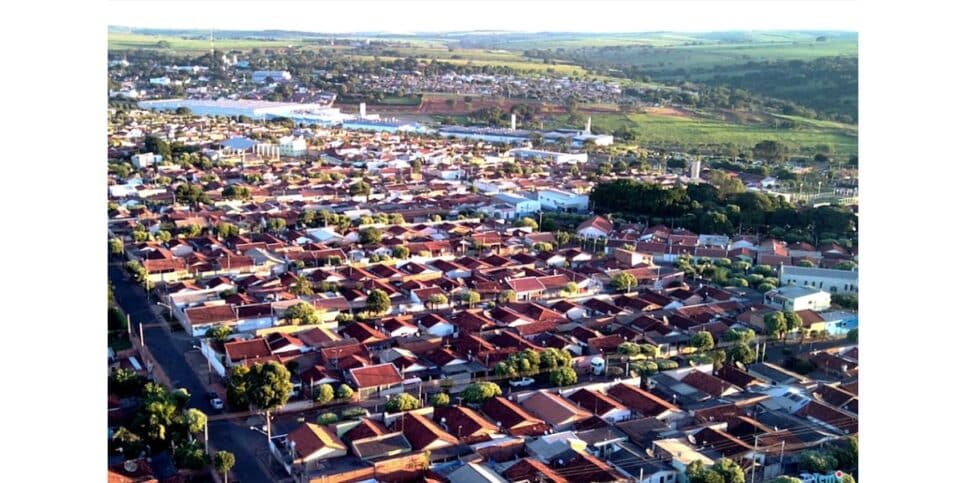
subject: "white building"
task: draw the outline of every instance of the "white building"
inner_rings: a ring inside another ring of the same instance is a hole
[[[159,164],[163,162],[163,155],[156,155],[152,153],[144,153],[142,154],[136,154],[131,157],[131,162],[136,168],[141,169],[151,166],[155,164]]]
[[[290,103],[253,100],[231,100],[227,99],[209,100],[180,99],[171,99],[144,101],[138,103],[139,108],[148,110],[161,111],[175,110],[181,107],[188,108],[194,116],[244,116],[259,120],[278,118],[286,118],[301,124],[331,125],[340,123],[351,116],[341,113],[340,109],[323,107],[316,104]]]
[[[265,83],[270,80],[273,82],[283,82],[291,80],[292,76],[288,71],[254,71],[252,74],[252,81],[255,83]]]
[[[149,84],[153,85],[166,86],[170,85],[172,82],[168,77],[159,77],[157,78],[150,78],[149,80]]]
[[[305,139],[301,137],[289,136],[279,138],[279,149],[282,156],[296,157],[305,155],[307,152],[307,145]]]
[[[498,193],[493,196],[495,199],[514,207],[515,216],[518,217],[538,212],[540,210],[541,204],[539,201],[533,200],[517,195],[509,193]]]
[[[858,271],[803,267],[783,265],[780,269],[780,282],[784,285],[798,285],[821,289],[833,293],[856,293],[858,289]]]
[[[820,311],[828,309],[831,305],[831,296],[829,292],[810,287],[791,285],[772,290],[766,293],[764,297],[765,304],[775,308],[787,311],[799,311],[809,309],[815,311]]]
[[[542,208],[546,210],[568,210],[583,211],[588,209],[589,205],[589,197],[586,195],[580,195],[567,191],[555,189],[538,190],[538,200]]]
[[[588,153],[565,153],[542,150],[522,148],[508,150],[507,155],[517,158],[526,159],[549,159],[558,164],[571,164],[586,163],[588,160]]]

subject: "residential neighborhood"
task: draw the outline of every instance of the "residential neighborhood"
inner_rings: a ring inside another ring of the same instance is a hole
[[[112,482],[188,481],[295,482],[632,482],[643,483],[828,481],[818,478],[858,478],[858,208],[849,191],[838,191],[834,201],[788,195],[791,184],[742,171],[777,162],[749,153],[743,164],[710,164],[700,153],[653,150],[634,155],[614,149],[621,137],[594,129],[590,114],[583,130],[517,124],[517,111],[507,125],[432,125],[393,116],[363,102],[338,106],[355,93],[261,64],[229,51],[207,66],[111,57],[107,140],[108,344],[108,480]],[[399,97],[426,92],[530,98],[550,102],[617,102],[624,94],[616,82],[506,73],[464,73],[410,68],[388,72],[316,71],[320,79],[348,78],[358,87]],[[216,90],[205,87],[213,76],[230,79]]]

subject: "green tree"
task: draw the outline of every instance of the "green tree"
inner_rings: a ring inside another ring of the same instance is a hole
[[[228,474],[235,464],[235,457],[233,453],[226,451],[219,451],[214,455],[213,462],[216,471],[224,476],[224,482],[228,483]]]
[[[387,293],[380,289],[373,289],[369,294],[366,301],[366,310],[373,314],[382,314],[388,312],[391,307],[391,300]]]
[[[321,318],[312,305],[303,301],[301,301],[296,304],[289,307],[283,312],[283,318],[294,324],[308,324],[312,325],[317,324],[321,321]]]
[[[225,239],[231,236],[238,236],[240,233],[240,229],[235,225],[231,223],[225,222],[219,222],[215,228],[216,236],[222,239]]]
[[[155,136],[149,136],[145,138],[145,150],[144,152],[156,154],[163,156],[164,161],[171,161],[172,152],[170,146],[167,141],[164,140]]]
[[[659,348],[649,343],[645,343],[640,345],[640,353],[646,357],[654,359],[659,353]]]
[[[624,342],[618,346],[617,350],[620,354],[630,356],[635,356],[641,353],[641,349],[638,344],[631,342]]]
[[[351,196],[365,196],[367,200],[371,193],[371,186],[364,181],[360,181],[350,186],[349,191]]]
[[[364,245],[370,245],[378,243],[382,240],[382,232],[378,229],[374,227],[367,227],[359,230],[359,242]]]
[[[109,248],[111,256],[120,256],[124,254],[124,245],[122,240],[118,238],[112,238],[109,242]]]
[[[800,330],[800,337],[804,340],[804,331],[800,329],[802,329],[803,325],[803,321],[799,315],[793,311],[785,311],[784,315],[786,322],[786,330],[789,332]]]
[[[473,290],[469,290],[463,293],[463,300],[469,307],[473,307],[481,301],[481,297],[479,293]]]
[[[517,295],[515,291],[511,290],[504,290],[499,293],[498,298],[499,303],[504,303],[515,302],[517,299]]]
[[[729,349],[727,355],[729,361],[733,363],[735,362],[739,362],[743,364],[747,364],[753,362],[755,358],[755,352],[744,342],[739,342]]]
[[[767,336],[779,339],[783,339],[788,329],[784,313],[780,312],[774,312],[765,316],[764,320],[765,325]]]
[[[392,254],[394,258],[403,259],[408,259],[410,255],[410,249],[404,246],[398,245],[392,248]]]
[[[228,336],[233,332],[233,327],[226,325],[222,325],[214,327],[207,330],[205,336],[209,338],[212,338],[219,342],[225,342]]]
[[[419,400],[413,396],[407,393],[400,393],[393,396],[385,405],[385,411],[388,413],[404,412],[420,408],[421,404]]]
[[[282,218],[274,217],[269,219],[266,223],[266,227],[269,231],[273,232],[278,233],[282,231],[286,228],[287,222]]]
[[[819,450],[805,450],[799,456],[799,466],[804,471],[812,473],[825,473],[836,469],[838,462],[831,453]]]
[[[559,387],[576,384],[578,378],[576,373],[572,367],[558,367],[557,369],[553,369],[549,374],[549,379],[552,385]]]
[[[832,453],[837,461],[838,465],[838,469],[844,469],[849,470],[858,468],[859,456],[859,446],[857,437],[849,437],[843,442],[832,447]]]
[[[450,400],[449,396],[445,393],[437,393],[432,395],[429,399],[429,404],[434,407],[441,407],[450,405]]]
[[[339,416],[332,412],[327,412],[322,414],[316,419],[316,423],[320,425],[328,425],[336,422],[339,420]]]
[[[292,294],[299,296],[309,296],[314,294],[311,281],[309,281],[307,277],[302,275],[297,277],[290,290]]]
[[[632,274],[625,272],[621,272],[614,276],[609,284],[616,290],[628,292],[638,285],[638,281]]]
[[[705,352],[712,349],[714,346],[714,339],[711,333],[706,331],[700,331],[691,336],[690,345],[700,352]]]
[[[316,399],[317,402],[324,404],[329,402],[333,400],[335,396],[334,390],[330,384],[322,384],[318,389],[318,393]]]
[[[352,388],[345,384],[341,384],[337,391],[337,395],[340,400],[346,400],[350,399],[354,396],[354,392]]]
[[[732,329],[727,330],[722,336],[723,340],[727,342],[734,342],[747,343],[755,339],[755,332],[750,329]]]
[[[491,382],[477,382],[467,387],[461,394],[464,401],[469,403],[480,404],[492,398],[500,395],[502,391],[499,385]]]
[[[523,217],[515,222],[513,226],[518,227],[527,227],[531,228],[535,230],[539,228],[537,221],[530,217]]]
[[[857,344],[858,342],[858,328],[856,328],[848,331],[847,335],[847,339],[849,343],[853,344]]]
[[[725,483],[745,483],[745,478],[744,472],[742,469],[736,462],[728,458],[721,458],[711,467],[711,471],[715,472],[722,476]]]
[[[270,432],[270,412],[286,404],[293,389],[290,373],[286,367],[276,362],[254,364],[246,376],[246,394],[248,402],[253,408],[265,412],[266,426]]]
[[[428,304],[432,307],[437,308],[442,305],[448,304],[448,300],[445,295],[439,294],[431,294],[427,299]]]

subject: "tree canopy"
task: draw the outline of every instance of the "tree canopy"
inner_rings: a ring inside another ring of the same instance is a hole
[[[477,382],[467,387],[461,394],[464,401],[470,403],[481,403],[503,393],[500,386],[491,382]]]
[[[409,411],[411,410],[420,408],[421,404],[419,400],[413,396],[407,393],[400,393],[392,396],[385,406],[386,413],[393,413]]]

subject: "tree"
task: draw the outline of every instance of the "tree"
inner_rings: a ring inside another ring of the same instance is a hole
[[[214,456],[213,461],[216,471],[224,475],[224,479],[225,483],[228,483],[228,474],[229,472],[235,464],[235,457],[233,453],[226,451],[218,451]]]
[[[755,352],[744,342],[740,342],[729,349],[727,354],[729,362],[739,362],[743,364],[747,364],[753,362],[755,358]]]
[[[292,294],[299,296],[308,296],[314,294],[311,281],[309,281],[307,277],[302,275],[297,277],[290,290]]]
[[[702,352],[708,351],[714,347],[714,339],[711,333],[707,331],[701,331],[691,336],[690,345],[699,351]]]
[[[366,310],[371,313],[376,314],[382,314],[389,311],[391,307],[391,302],[390,298],[386,292],[380,289],[373,289],[369,294],[366,301]]]
[[[334,423],[339,420],[339,416],[332,412],[327,412],[322,414],[316,419],[316,423],[320,425],[326,425]]]
[[[354,197],[357,196],[365,196],[368,202],[368,198],[371,193],[371,186],[364,181],[360,181],[350,186],[349,191],[350,195]]]
[[[736,462],[728,458],[720,458],[710,469],[723,477],[725,483],[745,483],[745,478],[744,472],[742,469]]]
[[[747,343],[755,339],[755,332],[750,329],[732,329],[727,330],[721,337],[727,342],[732,342]]]
[[[145,138],[145,152],[162,155],[165,161],[170,161],[172,154],[170,146],[167,141],[164,140],[155,136],[149,136]]]
[[[645,343],[640,345],[640,353],[646,357],[653,358],[657,356],[659,352],[659,348],[649,343]]]
[[[229,405],[238,408],[246,408],[249,406],[248,397],[248,374],[250,371],[249,367],[239,365],[233,367],[229,370],[226,387],[227,391],[227,397]]]
[[[388,413],[394,413],[408,411],[420,408],[421,404],[419,400],[413,396],[407,393],[400,393],[393,396],[385,405],[385,411]]]
[[[337,397],[341,400],[346,400],[351,399],[354,395],[354,390],[349,386],[345,384],[341,384],[337,391]]]
[[[394,258],[403,259],[408,259],[410,255],[410,249],[404,246],[398,245],[392,248],[392,254]]]
[[[798,314],[793,311],[785,311],[784,315],[786,322],[786,330],[790,332],[793,331],[802,329],[803,323],[802,319]],[[804,337],[804,331],[802,331],[801,336],[802,340]]]
[[[316,401],[323,404],[327,403],[333,400],[335,396],[334,390],[330,384],[323,384],[319,387],[317,396]]]
[[[450,405],[450,400],[449,396],[445,393],[437,393],[432,395],[429,399],[429,404],[434,407],[441,407]]]
[[[789,149],[786,146],[779,142],[771,140],[766,140],[758,143],[754,146],[753,151],[755,158],[762,159],[774,163],[784,161]]]
[[[685,474],[691,483],[724,483],[724,479],[721,475],[707,467],[699,460],[696,460],[687,465]]]
[[[518,227],[528,227],[536,230],[539,226],[537,221],[530,217],[523,217],[515,222],[513,226]]]
[[[447,304],[448,300],[445,295],[439,294],[431,294],[427,299],[427,301],[431,307],[438,308],[439,306]]]
[[[379,243],[382,239],[382,232],[378,229],[374,227],[367,227],[359,230],[359,242],[364,245],[369,245]]]
[[[502,391],[499,385],[491,382],[477,382],[467,387],[461,394],[464,401],[469,403],[480,404],[492,398],[500,395]]]
[[[504,303],[515,302],[517,299],[517,295],[515,291],[511,290],[504,290],[499,293],[498,298],[499,303]]]
[[[312,305],[303,301],[301,301],[296,304],[289,307],[283,312],[283,318],[287,320],[294,325],[301,324],[308,324],[312,325],[317,324],[322,320]]]
[[[858,329],[856,328],[848,331],[847,335],[847,339],[849,343],[853,344],[857,344],[858,342]]]
[[[109,242],[109,249],[112,256],[120,256],[124,254],[124,245],[122,240],[118,238],[112,238]]]
[[[481,301],[481,297],[479,293],[473,290],[469,290],[463,293],[463,300],[469,307],[473,307]]]
[[[638,285],[638,281],[632,274],[625,272],[621,272],[611,279],[610,285],[616,290],[621,290],[627,292]]]
[[[786,320],[784,314],[781,312],[774,312],[765,316],[764,320],[766,329],[767,336],[782,339],[783,339],[788,329]]]
[[[635,356],[641,353],[641,349],[638,344],[631,342],[624,342],[619,345],[617,349],[619,353],[624,355],[631,356]]]
[[[268,220],[266,226],[269,231],[278,233],[285,229],[287,225],[286,221],[282,218],[275,217]]]
[[[257,363],[252,366],[246,375],[246,394],[248,402],[252,407],[265,413],[266,426],[270,435],[270,412],[286,404],[293,389],[290,373],[286,367],[276,362],[263,363]]]
[[[233,332],[233,328],[230,326],[224,325],[213,327],[207,330],[205,336],[209,338],[212,338],[219,342],[223,342],[228,339],[226,338]]]
[[[559,367],[559,368],[552,370],[549,375],[550,382],[555,386],[566,386],[576,384],[578,380],[577,374],[573,368],[569,367]]]
[[[801,453],[799,457],[799,467],[805,471],[815,473],[825,473],[829,471],[834,470],[838,463],[834,456],[827,452],[816,450],[806,450]]]

